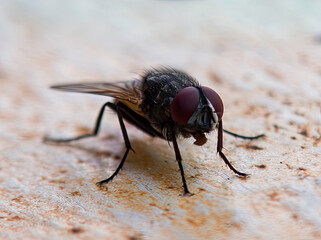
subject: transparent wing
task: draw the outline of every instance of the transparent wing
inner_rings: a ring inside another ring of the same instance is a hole
[[[86,93],[109,96],[118,99],[128,101],[133,103],[137,103],[142,100],[141,90],[141,81],[137,80],[133,81],[122,82],[106,83],[101,82],[99,83],[86,83],[70,84],[66,84],[51,86],[52,89],[63,91],[72,92]]]

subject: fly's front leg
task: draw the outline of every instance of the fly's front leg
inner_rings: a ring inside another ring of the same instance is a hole
[[[240,172],[234,168],[232,164],[229,161],[222,151],[223,147],[223,126],[222,119],[219,123],[218,130],[218,137],[217,148],[217,152],[218,152],[220,156],[232,171],[237,174],[241,176],[247,176],[248,174]]]
[[[121,107],[118,103],[117,105],[113,104],[110,107],[116,111],[117,113],[118,118],[125,144],[126,150],[120,163],[116,170],[110,177],[106,179],[96,183],[99,186],[101,186],[106,183],[112,180],[118,173],[122,167],[127,157],[128,153],[130,150],[134,151],[131,146],[126,129],[125,125],[123,121],[123,117],[121,111]]]
[[[172,135],[173,143],[176,159],[178,163],[182,179],[184,190],[184,194],[185,196],[192,195],[194,195],[189,192],[186,182],[184,172],[182,164],[182,159],[178,146],[177,141],[175,136],[174,131],[172,131]]]
[[[68,142],[77,140],[89,137],[97,136],[98,132],[99,132],[100,126],[104,111],[107,105],[108,106],[112,108],[112,106],[115,104],[108,102],[101,107],[101,108],[98,116],[96,122],[93,132],[94,133],[88,134],[87,134],[75,137],[67,138],[58,138],[46,137],[44,138],[44,142],[54,142],[58,143],[63,142]]]
[[[265,136],[265,134],[261,134],[256,136],[246,136],[237,134],[224,129],[222,130],[228,134],[232,135],[232,136],[244,139],[247,139],[252,140],[260,138]]]

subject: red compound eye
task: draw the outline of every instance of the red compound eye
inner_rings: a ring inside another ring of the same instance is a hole
[[[223,103],[221,97],[213,90],[207,87],[201,87],[202,90],[206,98],[208,98],[208,99],[214,108],[216,113],[218,117],[219,122],[220,121],[223,115],[224,109]]]
[[[171,105],[170,111],[171,111],[172,118],[177,124],[181,125],[185,125],[188,121],[195,111],[199,103],[200,98],[198,89],[194,87],[187,87],[177,93],[172,102]]]

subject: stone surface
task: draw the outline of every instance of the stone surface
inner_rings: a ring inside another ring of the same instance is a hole
[[[321,133],[321,55],[320,2],[316,1],[243,1],[112,1],[4,1],[0,5],[0,235],[2,239],[269,239],[321,239],[321,179],[320,175]],[[225,105],[224,126],[229,130],[247,135],[266,133],[266,138],[250,142],[225,135],[225,152],[236,168],[252,175],[246,179],[239,178],[232,173],[215,152],[217,134],[211,134],[207,144],[202,147],[192,146],[192,140],[179,141],[188,184],[194,196],[182,198],[182,185],[173,149],[165,141],[150,138],[127,124],[129,135],[136,153],[130,153],[123,169],[114,181],[107,185],[107,189],[99,189],[94,183],[107,177],[115,170],[124,151],[123,142],[116,116],[107,110],[99,137],[61,145],[49,145],[42,142],[45,135],[60,137],[74,136],[91,131],[101,105],[110,99],[106,97],[56,92],[47,88],[53,84],[86,81],[116,81],[134,78],[146,68],[159,65],[171,66],[184,70],[197,78],[204,85],[215,89],[222,97]]]

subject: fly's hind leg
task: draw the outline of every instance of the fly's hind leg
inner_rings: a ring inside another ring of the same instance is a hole
[[[106,179],[96,183],[97,185],[97,186],[101,187],[104,184],[112,180],[118,173],[121,169],[125,161],[130,150],[134,151],[131,146],[126,129],[125,125],[123,121],[123,117],[122,115],[120,103],[116,105],[114,104],[109,105],[111,106],[107,105],[117,112],[117,114],[118,118],[125,144],[126,150],[119,165],[115,171],[110,177]]]
[[[114,104],[109,102],[106,102],[101,108],[98,116],[96,121],[94,129],[92,133],[79,136],[75,137],[67,138],[58,138],[46,137],[44,138],[44,142],[53,142],[58,143],[65,142],[69,142],[85,138],[97,136],[98,132],[99,132],[100,126],[104,111],[106,107],[107,106],[113,109]]]
[[[57,143],[64,142],[68,142],[77,140],[89,137],[92,137],[97,136],[98,132],[99,132],[100,126],[104,111],[106,107],[107,106],[113,110],[116,111],[120,125],[124,139],[126,150],[121,161],[121,162],[114,173],[108,178],[97,183],[98,187],[108,182],[114,178],[118,173],[122,167],[127,157],[129,150],[133,150],[130,144],[130,143],[126,129],[126,128],[123,121],[123,117],[121,111],[121,107],[118,103],[117,105],[113,103],[109,102],[106,102],[102,107],[97,118],[93,133],[70,138],[61,138],[63,139],[57,138],[45,137],[44,141],[47,142],[53,142]]]

